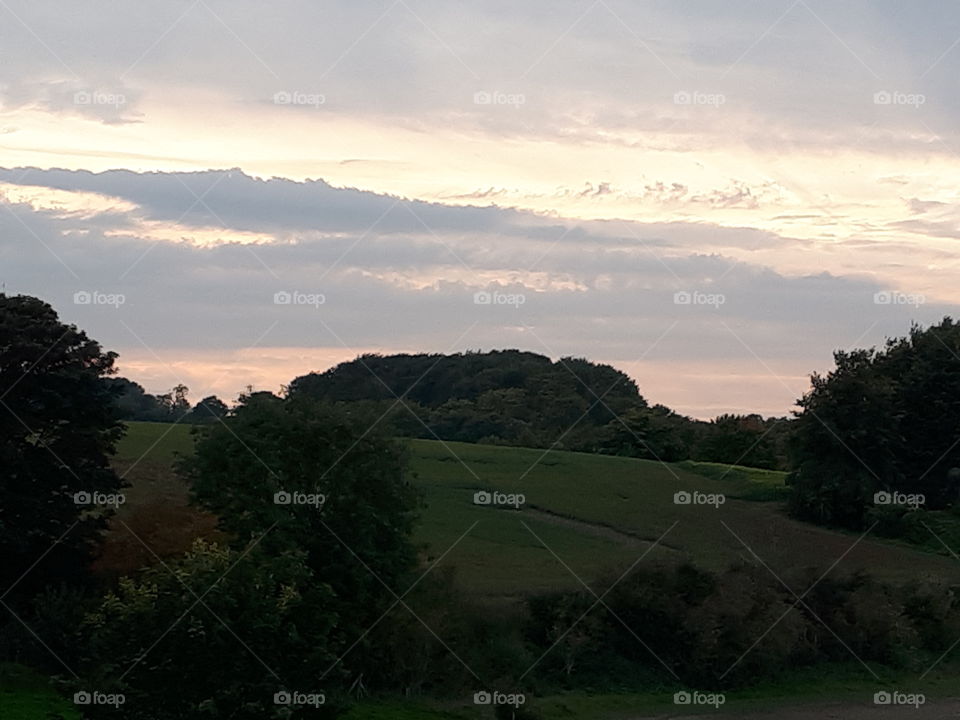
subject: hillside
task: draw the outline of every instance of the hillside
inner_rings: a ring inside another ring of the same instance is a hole
[[[426,500],[417,534],[427,560],[444,555],[440,566],[455,568],[459,584],[486,598],[512,597],[542,590],[579,586],[578,576],[589,583],[616,576],[649,549],[644,562],[691,561],[715,569],[739,562],[757,563],[753,552],[778,574],[788,574],[804,567],[827,567],[842,558],[833,572],[842,573],[863,569],[890,579],[915,579],[927,575],[960,579],[960,567],[948,557],[918,551],[887,542],[819,528],[786,517],[778,502],[762,499],[776,496],[783,474],[709,464],[663,464],[653,461],[579,453],[410,439],[411,468]],[[214,519],[186,506],[186,490],[169,470],[175,452],[190,452],[188,426],[132,422],[119,450],[117,465],[132,483],[119,518],[161,555],[185,547],[193,535],[214,535]],[[150,560],[148,551],[125,528],[115,523],[103,562],[104,567],[120,570]],[[525,495],[525,504],[518,509],[475,505],[474,494],[478,489]],[[674,494],[681,491],[724,495],[726,500],[721,506],[674,504]]]
[[[376,407],[397,434],[409,437],[591,452],[674,462],[686,459],[738,463],[767,468],[784,468],[786,432],[790,422],[785,418],[723,415],[708,423],[683,416],[662,405],[650,405],[640,393],[637,383],[621,370],[582,358],[562,357],[555,361],[537,353],[508,349],[495,351],[442,354],[363,355],[319,373],[315,372],[295,378],[289,385],[290,397],[304,396],[329,402],[360,403]]]

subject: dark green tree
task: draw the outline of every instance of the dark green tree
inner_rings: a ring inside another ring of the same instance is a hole
[[[229,410],[228,406],[216,396],[212,395],[201,399],[185,417],[186,421],[192,423],[199,423],[216,422],[218,418],[223,418],[228,414]]]
[[[112,373],[116,353],[107,352],[74,326],[63,324],[51,306],[35,297],[0,295],[0,555],[3,559],[0,582],[5,590],[19,580],[17,589],[24,593],[54,581],[68,581],[81,577],[105,522],[110,507],[83,502],[88,498],[117,495],[122,485],[108,461],[123,430],[116,419],[115,396],[103,377]]]
[[[391,592],[402,593],[417,556],[409,539],[420,497],[406,476],[404,448],[374,427],[374,420],[358,410],[317,403],[306,399],[282,399],[265,392],[245,396],[223,423],[212,424],[196,444],[196,455],[183,461],[180,468],[190,482],[195,501],[215,513],[238,549],[255,540],[268,557],[302,549],[305,563],[317,580],[332,588],[331,610],[340,618],[335,635],[348,644],[357,640],[393,599]],[[362,662],[362,644],[344,663]]]
[[[813,375],[812,388],[798,403],[801,408],[791,442],[792,472],[788,480],[793,488],[791,507],[795,515],[824,523],[859,529],[865,525],[877,491],[924,494],[927,508],[940,509],[956,503],[960,489],[960,374],[960,326],[947,317],[941,323],[925,329],[914,325],[907,337],[889,340],[883,349],[835,353],[836,367],[827,376]]]

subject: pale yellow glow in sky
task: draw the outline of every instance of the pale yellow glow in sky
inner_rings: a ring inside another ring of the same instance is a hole
[[[329,184],[453,204],[514,206],[561,218],[710,223],[725,227],[766,230],[794,240],[746,247],[728,243],[670,249],[672,254],[713,253],[766,266],[788,276],[813,273],[864,274],[903,292],[924,293],[930,301],[960,302],[960,289],[955,282],[960,264],[956,238],[932,236],[922,229],[894,225],[916,216],[958,231],[960,219],[952,215],[960,181],[960,163],[948,149],[929,142],[924,151],[876,152],[866,142],[850,148],[764,147],[702,135],[660,133],[605,135],[603,142],[487,133],[439,118],[417,127],[399,125],[387,118],[346,116],[329,109],[277,107],[266,101],[242,106],[224,98],[181,89],[177,103],[144,100],[142,123],[107,125],[88,119],[27,109],[3,113],[0,134],[2,166],[62,167],[70,169],[201,170],[237,167],[254,176],[325,179]],[[337,349],[271,348],[251,353],[192,353],[188,363],[178,351],[168,351],[176,373],[135,350],[124,350],[121,368],[154,391],[174,384],[178,373],[201,394],[216,392],[232,398],[239,381],[271,389],[301,373],[352,357],[354,353]],[[762,369],[752,375],[743,363],[727,369],[753,388],[744,396],[735,384],[718,384],[692,367],[681,373],[673,362],[667,366],[648,365],[643,376],[658,386],[651,399],[683,408],[760,409],[756,398],[784,395],[782,384],[773,384]],[[1,193],[32,205],[83,214],[103,207],[111,200],[89,195],[6,188]],[[135,230],[146,237],[163,240],[270,242],[268,235],[143,223]],[[578,286],[578,279],[507,272],[489,279],[523,282],[532,288]],[[445,278],[427,273],[397,275],[387,272],[382,279],[424,288]],[[812,368],[784,368],[789,378],[804,378]],[[933,203],[917,216],[908,203],[914,199]],[[733,128],[745,118],[729,117],[723,121]]]
[[[774,249],[702,248],[770,265],[782,273],[799,274],[824,270],[868,272],[903,289],[959,300],[952,288],[927,274],[956,271],[958,259],[951,239],[935,239],[918,232],[890,226],[910,216],[907,203],[911,198],[954,203],[960,181],[958,159],[943,147],[922,154],[878,154],[865,150],[767,149],[700,138],[701,150],[680,149],[670,134],[647,134],[636,148],[617,143],[559,141],[461,132],[443,124],[417,129],[393,125],[386,119],[345,117],[324,109],[277,107],[267,103],[239,107],[221,98],[187,96],[176,106],[143,107],[149,122],[109,126],[87,119],[26,110],[7,114],[6,127],[18,129],[1,137],[5,165],[33,165],[102,170],[119,167],[137,170],[196,170],[235,167],[261,177],[323,178],[332,184],[456,204],[514,206],[563,217],[586,219],[618,218],[648,222],[686,221],[755,228],[813,242]],[[898,246],[892,259],[882,248],[845,247],[844,241],[861,239],[906,243],[915,273],[889,269],[906,250]],[[670,192],[672,182],[689,188],[681,198]],[[152,230],[160,237],[180,238],[179,232]],[[751,197],[732,197],[739,190],[748,189]],[[602,182],[611,188],[606,194],[596,192]],[[492,196],[469,197],[493,188]]]

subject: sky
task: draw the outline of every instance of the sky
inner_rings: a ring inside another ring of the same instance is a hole
[[[646,399],[703,419],[727,412],[785,415],[809,386],[809,373],[829,371],[835,350],[873,346],[957,312],[960,227],[960,5],[953,3],[782,1],[686,2],[608,0],[451,3],[413,0],[260,3],[244,0],[147,3],[0,0],[0,282],[7,293],[36,294],[119,356],[119,371],[155,393],[185,382],[194,400],[213,392],[230,401],[246,386],[276,391],[296,376],[369,352],[451,352],[516,347],[558,358],[572,355],[611,364],[636,378]]]

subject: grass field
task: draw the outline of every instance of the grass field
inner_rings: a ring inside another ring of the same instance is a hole
[[[424,490],[426,503],[416,537],[429,560],[450,551],[441,563],[456,568],[458,582],[473,595],[494,599],[514,597],[546,589],[579,587],[578,577],[591,584],[616,577],[648,549],[644,562],[688,560],[716,570],[737,561],[756,562],[755,554],[778,575],[809,566],[827,567],[842,556],[835,573],[864,569],[897,581],[927,575],[960,579],[960,564],[945,555],[917,551],[900,545],[819,528],[785,517],[780,503],[769,499],[783,497],[783,473],[709,463],[663,464],[651,461],[568,452],[420,440],[411,440],[411,463],[416,483]],[[214,534],[215,519],[188,507],[186,490],[169,469],[175,454],[191,452],[190,427],[131,422],[117,456],[117,466],[131,484],[102,563],[105,568],[125,571],[149,561],[148,544],[160,557],[185,549],[193,536]],[[472,496],[480,489],[523,494],[527,502],[519,509],[475,505]],[[675,504],[674,495],[679,491],[726,495],[721,506]]]

